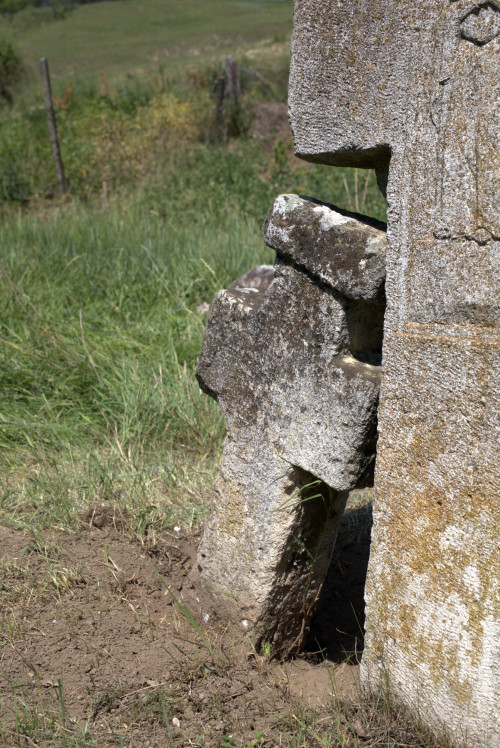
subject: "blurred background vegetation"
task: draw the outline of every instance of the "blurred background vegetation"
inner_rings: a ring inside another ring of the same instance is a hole
[[[0,523],[19,526],[77,527],[84,508],[94,501],[114,501],[128,508],[137,532],[147,533],[174,523],[197,527],[203,516],[224,434],[223,422],[215,404],[199,392],[194,371],[203,336],[207,304],[220,289],[256,264],[274,261],[261,239],[261,225],[276,194],[295,191],[384,219],[385,207],[371,173],[302,163],[294,158],[286,106],[293,0],[117,0],[85,4],[4,2],[0,27],[0,74],[6,93],[0,96],[0,209],[1,214],[0,307]],[[38,63],[41,56],[49,58],[61,151],[70,191],[59,196],[51,152]],[[222,127],[216,116],[217,82],[228,54],[240,65],[241,97],[224,106]]]

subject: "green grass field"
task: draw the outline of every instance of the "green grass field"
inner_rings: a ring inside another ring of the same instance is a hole
[[[1,231],[2,252],[0,312],[0,446],[5,498],[0,509],[2,521],[27,526],[34,520],[31,507],[35,495],[40,522],[69,526],[102,484],[114,485],[113,493],[142,516],[145,503],[172,524],[201,513],[223,436],[221,418],[215,405],[199,392],[193,371],[201,346],[204,322],[196,308],[253,265],[274,260],[261,238],[261,224],[274,196],[295,186],[298,191],[346,202],[345,187],[339,171],[315,166],[263,178],[259,171],[261,157],[252,142],[245,144],[241,153],[227,151],[226,146],[193,146],[170,159],[167,172],[108,201],[93,199],[83,207],[80,202],[6,213]],[[186,495],[193,496],[195,505],[183,506]],[[85,486],[74,500],[76,485]],[[153,484],[161,489],[147,494]]]
[[[156,71],[161,64],[167,75],[175,78],[187,70],[219,63],[225,54],[235,54],[240,58],[247,53],[276,62],[276,56],[288,56],[288,39],[291,31],[293,0],[145,0],[139,3],[128,0],[111,0],[81,6],[68,13],[64,19],[55,20],[51,11],[40,9],[23,12],[10,23],[4,22],[3,27],[9,26],[14,31],[29,71],[30,84],[27,88],[28,99],[37,88],[38,62],[42,56],[49,59],[55,94],[62,92],[70,80],[98,81],[104,74],[113,85],[127,76]]]
[[[203,515],[223,437],[223,421],[215,404],[199,392],[194,373],[206,319],[196,309],[253,265],[274,260],[261,238],[261,226],[274,197],[283,191],[305,194],[383,218],[385,207],[372,175],[300,163],[292,156],[290,143],[279,136],[266,145],[251,133],[251,108],[262,100],[263,92],[250,87],[241,108],[249,124],[243,135],[217,145],[210,136],[213,72],[228,50],[248,56],[261,75],[286,74],[288,53],[282,40],[290,32],[292,0],[145,0],[139,4],[124,0],[79,6],[63,20],[39,21],[45,14],[25,12],[11,22],[29,66],[42,54],[48,54],[56,79],[65,80],[76,68],[90,78],[100,72],[112,80],[133,71],[132,83],[103,95],[83,83],[74,83],[74,99],[57,104],[61,148],[71,192],[58,199],[44,110],[39,105],[26,110],[23,97],[31,95],[32,80],[17,92],[12,110],[4,107],[0,127],[0,197],[2,201],[0,288],[0,459],[2,494],[0,520],[10,526],[72,527],[92,497],[106,495],[129,507],[136,527],[144,527],[146,513],[163,527],[176,522],[196,527]],[[182,83],[174,93],[167,81],[159,91],[142,72],[163,57],[167,76]],[[191,78],[184,73],[187,62],[196,62],[198,74]],[[279,87],[263,97],[281,97]]]

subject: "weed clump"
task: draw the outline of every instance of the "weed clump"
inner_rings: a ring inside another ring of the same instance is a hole
[[[21,55],[11,38],[3,32],[0,36],[0,101],[6,102],[12,105],[13,98],[11,88],[20,80],[23,70],[23,64]]]

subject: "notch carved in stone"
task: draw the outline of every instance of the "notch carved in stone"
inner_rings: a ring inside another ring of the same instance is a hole
[[[462,21],[461,26],[461,34],[463,38],[477,45],[482,46],[490,42],[500,35],[500,12],[498,8],[488,1],[472,10]]]

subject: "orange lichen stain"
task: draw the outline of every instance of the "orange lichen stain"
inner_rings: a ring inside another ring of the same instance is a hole
[[[227,536],[236,536],[240,534],[243,526],[244,508],[244,486],[236,482],[232,483],[225,482],[221,490],[224,500],[218,502],[218,523],[219,531]],[[243,548],[242,553],[248,558],[252,558],[251,548]],[[216,485],[216,491],[220,486]]]
[[[442,351],[443,339],[415,337],[395,341],[391,353],[400,369],[398,390],[385,395],[381,415],[381,438],[379,443],[374,514],[373,566],[366,583],[373,629],[382,632],[374,654],[383,657],[384,648],[401,652],[407,665],[421,662],[438,689],[448,690],[459,703],[469,703],[473,696],[474,681],[483,658],[486,644],[485,622],[488,616],[498,617],[500,613],[498,530],[500,526],[500,494],[490,465],[466,471],[468,454],[453,453],[456,443],[453,439],[454,431],[469,441],[471,453],[488,433],[479,397],[491,398],[491,352],[481,339],[448,342]],[[455,381],[454,374],[465,369],[466,375]]]
[[[388,570],[383,589],[379,585],[376,590],[370,589],[372,600],[370,611],[371,617],[377,610],[378,614],[376,623],[377,629],[384,632],[384,636],[378,637],[371,645],[371,653],[381,661],[386,660],[384,664],[390,675],[391,667],[391,658],[386,659],[385,647],[388,637],[393,640],[388,649],[389,653],[393,649],[405,654],[406,664],[413,669],[423,662],[435,687],[449,689],[458,703],[467,703],[473,696],[473,685],[463,671],[461,655],[456,646],[446,641],[446,631],[434,610],[434,615],[426,617],[426,626],[422,623],[421,612],[416,604],[410,604],[404,598],[404,591],[399,582],[392,582],[392,576]],[[479,657],[482,651],[482,644],[479,640]],[[473,662],[468,672],[473,672]]]

